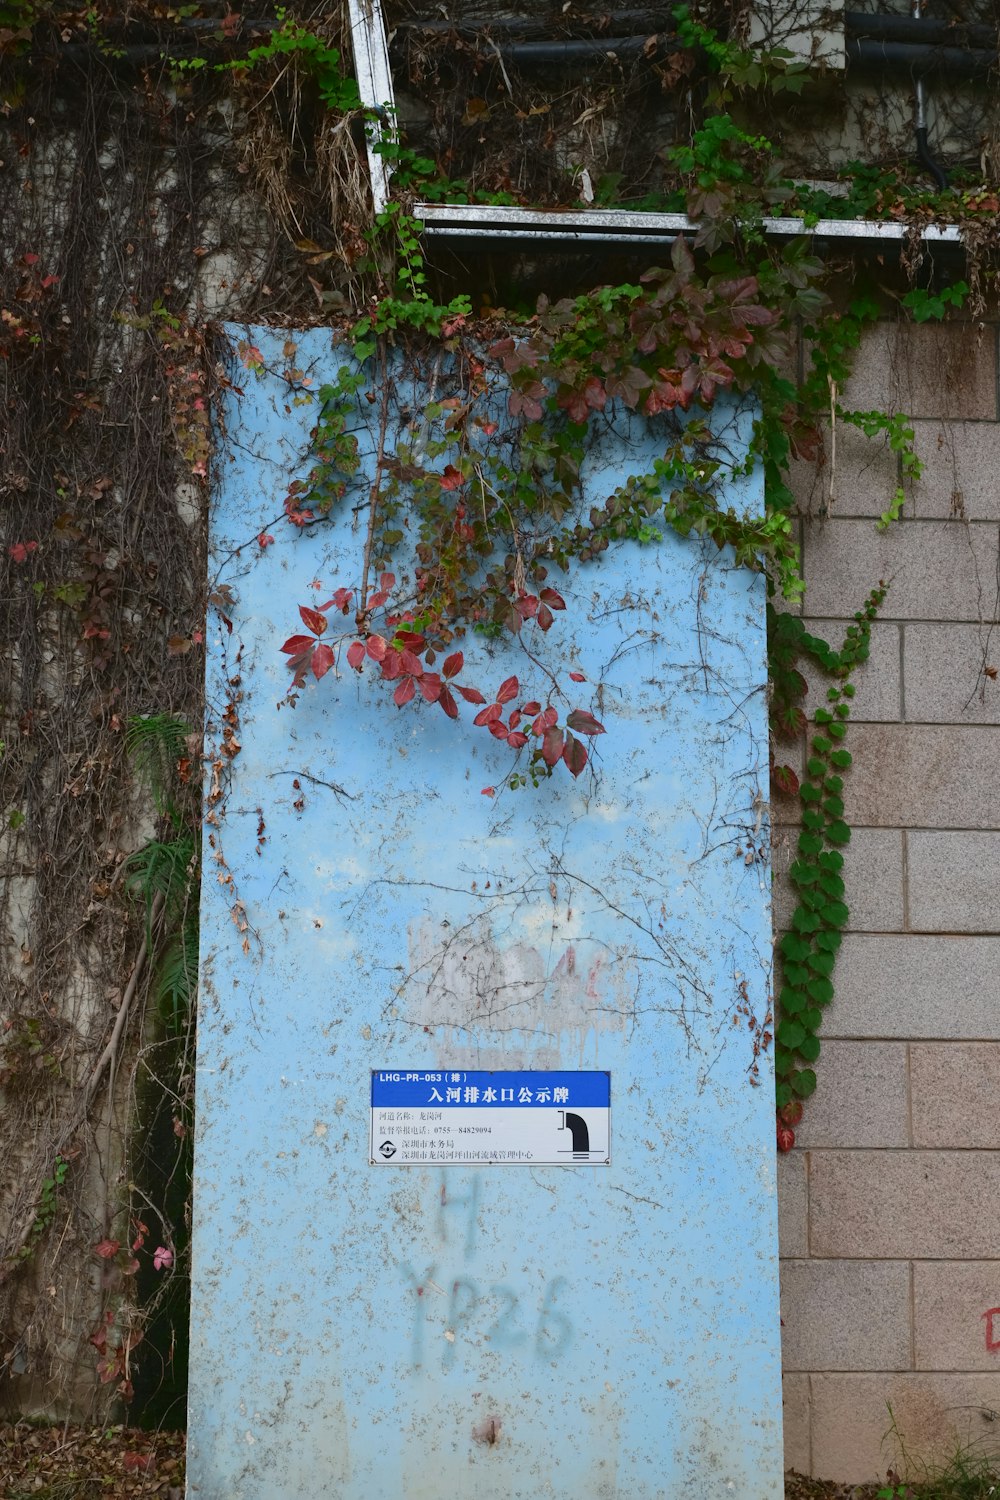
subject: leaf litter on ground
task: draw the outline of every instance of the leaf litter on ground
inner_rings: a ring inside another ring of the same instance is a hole
[[[25,1421],[0,1424],[0,1497],[4,1500],[130,1500],[134,1497],[157,1497],[161,1500],[184,1500],[185,1433],[168,1431],[150,1432],[119,1427],[42,1426]]]

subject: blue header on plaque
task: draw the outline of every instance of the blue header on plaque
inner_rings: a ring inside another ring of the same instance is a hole
[[[386,1069],[372,1071],[371,1100],[373,1108],[442,1106],[453,1107],[525,1108],[553,1106],[609,1108],[610,1102],[610,1073],[603,1071],[461,1071],[446,1070],[408,1071]]]

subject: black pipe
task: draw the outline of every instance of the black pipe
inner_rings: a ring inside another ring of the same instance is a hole
[[[651,39],[648,35],[638,36],[535,41],[510,40],[506,37],[492,38],[478,32],[473,39],[491,53],[490,40],[502,58],[524,65],[557,63],[606,58],[611,52],[617,57],[636,57],[644,55]],[[657,36],[653,39],[657,52],[668,39]]]
[[[916,128],[917,159],[934,178],[939,188],[943,191],[949,187],[949,181],[947,173],[929,151],[927,126],[923,125]]]
[[[429,19],[399,22],[392,31],[392,38],[401,40],[412,35],[444,36],[453,35],[474,40],[485,33],[497,40],[506,37],[551,41],[554,28],[577,31],[597,30],[581,18],[523,17],[505,17],[498,15],[477,26],[461,20]],[[615,12],[614,19],[617,26],[629,28],[629,35],[641,32],[646,35],[673,29],[673,19],[662,10],[644,8]]]
[[[849,38],[846,43],[846,55],[849,62],[866,67],[884,68],[888,66],[907,67],[914,77],[940,70],[972,76],[985,73],[996,67],[999,60],[997,51],[978,50],[955,47],[877,41]]]
[[[621,59],[647,55],[649,36],[627,37],[572,39],[562,41],[511,41],[504,39],[497,42],[497,50],[504,58],[523,65],[571,63],[591,59],[604,60],[612,53]],[[159,42],[136,43],[120,46],[87,42],[62,44],[48,52],[35,50],[32,55],[35,61],[79,61],[98,59],[111,63],[117,60],[133,63],[143,63],[197,56],[188,38],[175,36]],[[659,37],[655,50],[660,51],[670,38]],[[484,40],[480,32],[476,40]]]
[[[907,42],[919,44],[949,45],[990,50],[996,49],[998,42],[998,29],[986,25],[956,22],[952,23],[925,17],[863,13],[848,10],[843,16],[847,36],[887,42]]]

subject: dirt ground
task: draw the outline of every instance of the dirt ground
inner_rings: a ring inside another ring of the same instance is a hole
[[[0,1500],[129,1500],[133,1497],[160,1497],[164,1500],[184,1500],[185,1435],[181,1433],[151,1433],[119,1427],[106,1429],[44,1428],[25,1423],[0,1426]],[[786,1478],[786,1500],[868,1500],[876,1495],[876,1486],[852,1487],[811,1480],[790,1473]]]
[[[117,1427],[95,1429],[35,1426],[23,1423],[0,1426],[0,1497],[4,1500],[97,1500],[155,1496],[165,1500],[183,1500],[185,1434],[171,1432],[151,1433]]]
[[[0,1500],[119,1500],[158,1496],[165,1500],[184,1500],[185,1434],[170,1432],[152,1433],[124,1428],[47,1428],[22,1423],[0,1426]],[[811,1480],[790,1472],[786,1477],[785,1500],[874,1500],[879,1486],[850,1486]]]

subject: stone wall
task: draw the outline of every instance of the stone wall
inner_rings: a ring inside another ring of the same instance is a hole
[[[832,504],[830,467],[801,467],[796,475],[807,586],[805,613],[816,633],[838,645],[850,615],[881,576],[892,583],[859,684],[847,744],[855,758],[845,788],[846,816],[854,831],[844,866],[851,917],[835,979],[837,994],[824,1020],[818,1087],[779,1172],[787,1465],[844,1482],[882,1475],[903,1443],[916,1458],[968,1442],[1000,1454],[1000,1116],[1000,676],[1000,430],[997,389],[997,325],[990,324],[880,325],[866,342],[842,400],[851,409],[894,408],[911,414],[924,470],[899,523],[880,536],[873,526],[896,482],[895,457],[877,443],[838,429]],[[794,845],[794,807],[778,808],[776,814],[776,922],[789,914],[793,899],[780,876]]]

